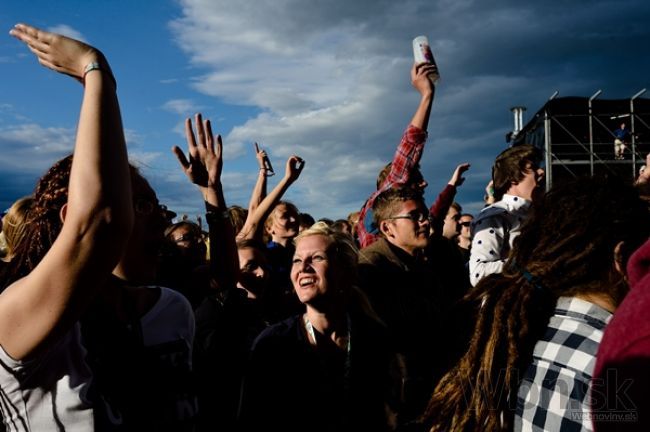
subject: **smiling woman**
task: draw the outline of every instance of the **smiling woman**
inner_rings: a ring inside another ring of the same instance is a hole
[[[356,287],[357,250],[350,236],[331,230],[325,223],[317,223],[296,237],[296,247],[291,270],[291,281],[300,301],[306,306],[306,312],[283,321],[265,330],[255,341],[243,391],[240,419],[244,430],[278,429],[287,431],[363,430],[381,431],[390,428],[387,412],[390,391],[389,366],[392,355],[385,344],[384,328],[370,308],[365,298]]]

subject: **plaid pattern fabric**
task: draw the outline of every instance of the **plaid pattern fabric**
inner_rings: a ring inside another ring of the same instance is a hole
[[[562,297],[558,300],[554,314],[551,318],[544,337],[538,341],[534,349],[532,364],[528,367],[518,391],[514,431],[592,431],[592,426],[587,398],[595,363],[595,358],[604,329],[612,314],[596,305],[577,298]]]
[[[412,169],[419,163],[427,136],[427,132],[413,125],[409,125],[403,135],[392,161],[391,171],[380,188],[372,194],[361,209],[357,226],[357,230],[359,241],[362,248],[368,246],[378,239],[379,234],[372,220],[372,207],[374,202],[378,195],[387,190],[408,183]]]

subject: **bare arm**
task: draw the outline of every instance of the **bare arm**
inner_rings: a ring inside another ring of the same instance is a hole
[[[12,35],[27,45],[42,65],[86,82],[79,120],[69,184],[68,198],[63,227],[50,249],[31,273],[8,287],[0,297],[0,343],[6,352],[15,359],[25,359],[48,340],[57,339],[74,324],[95,292],[104,285],[120,256],[128,238],[133,221],[130,179],[126,149],[115,87],[108,62],[98,50],[83,43],[60,35],[42,31],[27,25],[19,24],[11,31]],[[90,63],[97,63],[99,69],[88,72],[84,78],[84,71]]]
[[[437,66],[427,63],[414,64],[414,65],[411,71],[411,76],[412,84],[421,95],[421,99],[417,109],[412,119],[410,124],[424,131],[427,131],[429,120],[433,99],[435,94],[435,86],[433,85],[428,77],[433,71],[437,70]]]
[[[203,121],[201,114],[197,114],[195,120],[197,133],[195,138],[191,120],[186,120],[186,135],[188,146],[189,160],[179,147],[175,146],[172,150],[176,155],[183,170],[190,181],[198,186],[204,199],[207,211],[206,218],[208,223],[210,243],[210,266],[212,279],[219,289],[226,289],[235,288],[239,269],[238,255],[236,247],[234,230],[228,214],[221,181],[222,165],[223,167],[222,150],[222,138],[218,134],[215,141],[209,120]]]
[[[237,237],[238,240],[244,240],[256,238],[261,234],[261,225],[268,216],[271,211],[280,200],[286,191],[299,177],[305,164],[301,158],[293,154],[286,162],[285,175],[275,188],[268,194],[252,214],[247,219],[246,224]]]
[[[267,170],[264,163],[264,160],[267,156],[266,151],[259,149],[257,143],[255,143],[255,149],[257,162],[259,167],[257,180],[249,202],[247,219],[241,231],[246,232],[249,228],[249,223],[255,211],[259,205],[267,195]]]

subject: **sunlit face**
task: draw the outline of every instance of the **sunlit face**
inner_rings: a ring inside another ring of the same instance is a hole
[[[332,241],[322,235],[312,235],[300,239],[296,245],[291,272],[291,278],[294,288],[300,301],[305,304],[318,304],[319,300],[325,298],[333,293],[334,288],[331,284],[336,280],[336,264],[328,253]]]
[[[299,219],[298,214],[292,206],[288,206],[284,204],[280,204],[275,207],[272,216],[272,224],[267,230],[274,240],[277,239],[292,239],[299,233]]]
[[[458,211],[454,207],[450,207],[444,220],[443,231],[443,236],[447,238],[451,239],[457,236],[459,231],[459,227],[458,223],[460,215]]]
[[[411,200],[403,202],[392,216],[381,223],[382,227],[382,231],[389,242],[399,247],[408,253],[413,254],[418,250],[425,248],[429,242],[429,236],[430,224],[428,211],[422,202]]]
[[[269,274],[266,269],[267,263],[266,259],[262,252],[256,248],[250,247],[238,249],[238,253],[240,266],[240,273],[237,287],[246,290],[249,298],[257,298],[262,295],[268,284]]]

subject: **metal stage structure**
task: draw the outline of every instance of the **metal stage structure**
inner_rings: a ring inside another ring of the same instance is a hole
[[[524,107],[512,107],[515,123],[514,129],[505,139],[514,146],[526,143],[534,145],[545,152],[546,188],[550,189],[554,181],[587,175],[591,176],[606,173],[614,174],[631,181],[635,179],[641,166],[645,165],[645,159],[650,150],[650,99],[639,97],[647,90],[643,89],[629,99],[603,100],[597,98],[602,94],[600,90],[590,97],[557,97],[557,91],[525,126],[522,121]],[[623,159],[616,159],[614,149],[615,131],[620,128],[621,123],[625,123],[627,131],[626,148]]]

